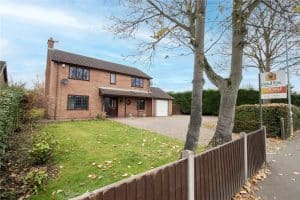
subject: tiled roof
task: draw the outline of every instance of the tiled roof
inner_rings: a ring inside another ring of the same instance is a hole
[[[172,97],[165,92],[161,89],[156,87],[150,87],[150,90],[152,94],[151,93],[152,97],[152,98],[165,99],[173,99],[173,97]]]
[[[151,98],[160,99],[173,99],[173,97],[172,97],[159,88],[153,87],[150,88],[150,92],[135,90],[118,89],[114,88],[101,87],[99,88],[101,96],[102,95],[120,96],[135,97]]]
[[[139,69],[123,65],[110,62],[98,59],[80,55],[67,52],[55,49],[53,49],[49,48],[48,51],[50,59],[54,61],[70,64],[79,65],[102,70],[115,72],[123,74],[136,76],[151,79],[151,77],[145,73],[140,70]]]

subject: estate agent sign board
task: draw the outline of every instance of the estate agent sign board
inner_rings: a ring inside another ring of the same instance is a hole
[[[286,72],[283,70],[278,70],[278,71],[262,73],[260,74],[261,92],[261,99],[276,99],[287,98],[287,83]]]

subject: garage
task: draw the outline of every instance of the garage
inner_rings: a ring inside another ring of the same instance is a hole
[[[155,110],[156,116],[168,116],[168,100],[155,100],[155,108],[156,108]]]

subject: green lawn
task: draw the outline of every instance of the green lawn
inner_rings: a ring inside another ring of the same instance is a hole
[[[52,133],[58,142],[58,146],[54,154],[52,162],[59,168],[59,173],[57,178],[49,181],[44,191],[40,191],[37,195],[32,196],[31,199],[41,200],[42,199],[65,199],[79,195],[87,191],[91,191],[135,174],[146,171],[152,168],[157,167],[179,158],[183,145],[181,141],[147,131],[135,128],[107,120],[103,121],[94,120],[90,121],[74,121],[48,124],[43,126],[39,131]]]

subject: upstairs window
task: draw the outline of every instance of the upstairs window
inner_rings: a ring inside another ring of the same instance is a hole
[[[89,96],[72,95],[68,95],[68,110],[88,110],[89,104]]]
[[[138,99],[137,102],[137,110],[145,110],[145,100],[143,99]]]
[[[144,82],[143,78],[136,77],[132,77],[131,86],[134,87],[144,87]]]
[[[110,73],[110,84],[116,84],[116,73]]]
[[[84,80],[88,81],[89,79],[89,69],[83,67],[71,66],[70,67],[69,74],[69,78],[71,79],[80,80]]]

